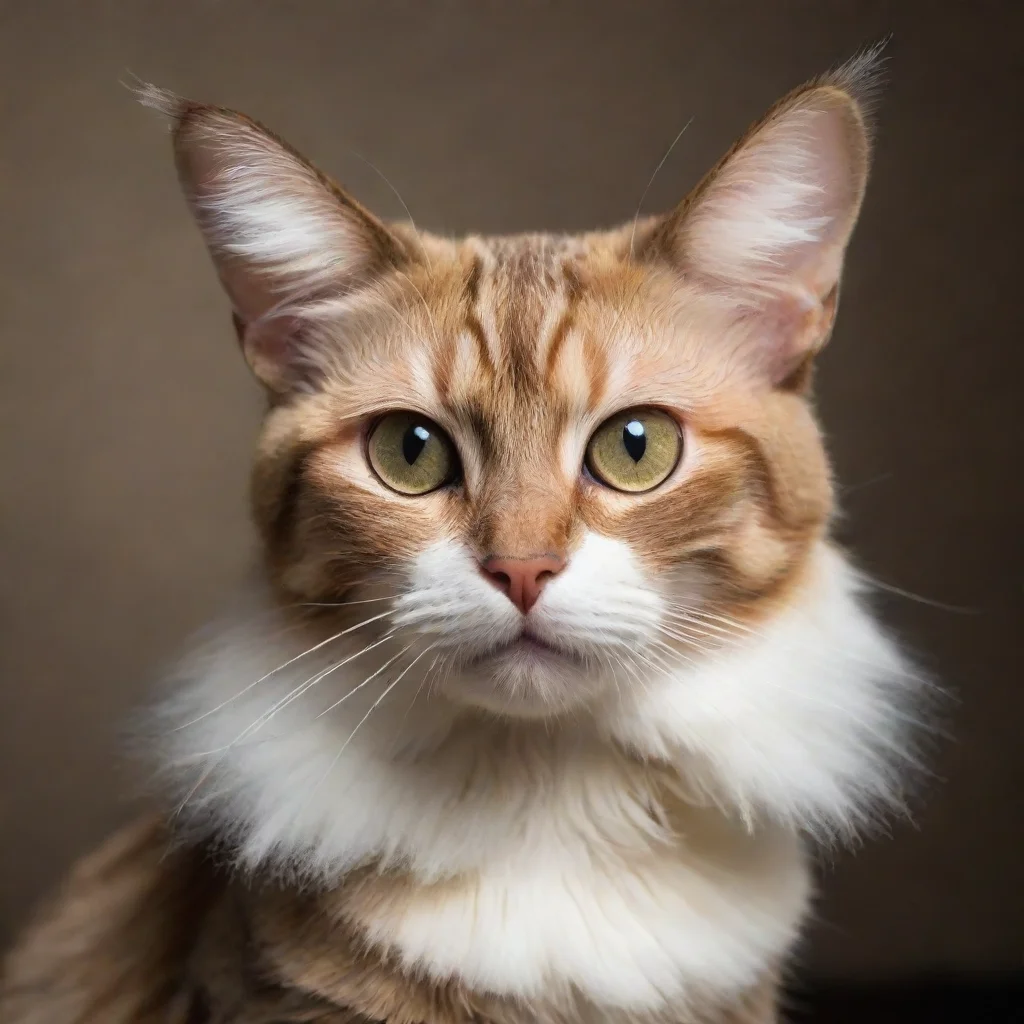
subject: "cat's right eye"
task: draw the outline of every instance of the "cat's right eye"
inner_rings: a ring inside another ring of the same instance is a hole
[[[658,408],[633,408],[615,415],[598,427],[588,444],[586,454],[586,466],[595,479],[615,490],[636,493],[652,490],[668,478],[678,463],[682,453],[683,439],[677,420]]]
[[[385,415],[374,424],[369,435],[367,450],[369,465],[385,485],[396,492],[410,496],[424,495],[453,481],[459,474],[459,461],[453,444],[443,430],[429,419],[412,412],[394,412]]]

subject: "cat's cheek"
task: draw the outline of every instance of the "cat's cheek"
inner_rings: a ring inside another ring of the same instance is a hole
[[[411,562],[436,543],[457,536],[464,528],[464,501],[455,488],[445,488],[421,496],[405,496],[390,490],[373,474],[360,447],[355,443],[345,443],[323,448],[310,463],[308,477],[320,498],[324,522],[339,550],[392,561]]]

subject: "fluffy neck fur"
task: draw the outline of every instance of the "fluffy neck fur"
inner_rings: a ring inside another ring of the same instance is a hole
[[[858,604],[856,579],[839,554],[821,544],[796,596],[772,618],[700,663],[651,676],[585,717],[512,724],[469,713],[411,684],[381,700],[382,686],[358,685],[386,660],[337,669],[293,701],[296,686],[342,659],[335,642],[297,658],[318,640],[257,591],[192,661],[163,709],[164,767],[180,795],[184,817],[228,843],[240,865],[268,868],[331,888],[356,866],[374,865],[381,871],[381,896],[354,913],[369,939],[417,970],[492,993],[530,998],[575,990],[597,1004],[647,1012],[697,989],[732,991],[754,984],[791,946],[805,910],[809,885],[798,833],[848,828],[877,798],[894,796],[893,755],[904,750],[897,705],[905,677],[897,653]]]

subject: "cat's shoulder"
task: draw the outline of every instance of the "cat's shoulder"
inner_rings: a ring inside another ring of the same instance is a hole
[[[4,961],[0,984],[0,1018],[7,1024],[55,1024],[103,1020],[107,1024],[173,1021],[172,994],[198,927],[219,883],[203,852],[175,844],[161,819],[149,816],[128,824],[75,864],[56,893],[44,905]]]

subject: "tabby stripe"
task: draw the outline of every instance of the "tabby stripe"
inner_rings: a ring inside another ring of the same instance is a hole
[[[298,505],[303,489],[304,477],[309,461],[317,446],[312,443],[297,448],[289,454],[289,458],[281,473],[277,502],[267,519],[268,525],[267,542],[272,551],[281,552],[288,544],[295,530],[297,519]]]
[[[575,310],[574,303],[569,301],[551,335],[545,362],[544,380],[547,385],[551,384],[556,366],[569,332],[575,323]]]
[[[776,527],[792,527],[799,525],[788,522],[779,497],[771,463],[760,443],[755,437],[739,427],[732,427],[713,431],[709,430],[705,432],[708,436],[726,441],[740,448],[756,471],[757,477],[769,506],[769,511]]]
[[[479,286],[483,270],[483,261],[480,255],[476,254],[465,284],[465,299],[470,309],[475,309],[478,300],[479,292]]]
[[[467,314],[465,320],[466,329],[477,345],[478,355],[481,365],[489,375],[493,377],[495,370],[484,329],[475,312],[471,310]]]

